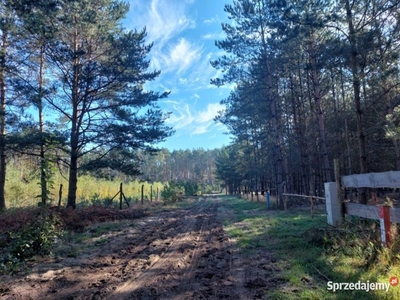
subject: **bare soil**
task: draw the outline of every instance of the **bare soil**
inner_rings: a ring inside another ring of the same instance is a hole
[[[118,221],[126,223],[116,232],[106,233],[91,241],[93,244],[74,255],[67,251],[65,255],[52,259],[48,258],[36,262],[22,274],[14,276],[0,276],[0,299],[16,299],[72,299],[76,300],[91,299],[209,299],[262,299],[266,291],[285,284],[285,280],[279,276],[280,272],[276,265],[272,254],[261,250],[250,253],[243,253],[227,235],[223,228],[223,221],[233,218],[233,214],[225,208],[222,201],[217,197],[206,197],[196,202],[188,208],[162,212],[130,221]],[[63,247],[78,248],[83,245],[64,242]]]

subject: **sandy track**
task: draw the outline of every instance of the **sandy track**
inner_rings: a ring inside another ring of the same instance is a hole
[[[0,291],[1,299],[72,299],[76,300],[91,299],[183,299],[255,299],[259,285],[254,289],[250,283],[252,279],[248,271],[249,262],[245,261],[240,252],[229,239],[223,229],[222,224],[223,219],[228,217],[224,211],[222,201],[216,197],[208,197],[197,202],[189,208],[161,213],[156,216],[148,217],[138,220],[139,226],[124,228],[119,234],[109,237],[106,244],[94,247],[90,253],[73,258],[65,258],[55,262],[38,264],[28,276],[15,279],[0,283]]]

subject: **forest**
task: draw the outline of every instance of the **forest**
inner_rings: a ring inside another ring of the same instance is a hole
[[[399,125],[400,118],[399,75],[400,2],[383,0],[341,1],[243,1],[225,5],[225,10],[231,22],[221,24],[226,38],[216,41],[216,46],[227,53],[211,63],[223,75],[210,81],[217,86],[235,83],[237,87],[220,103],[227,107],[215,120],[226,125],[235,138],[234,143],[223,149],[217,160],[217,169],[232,193],[251,190],[257,193],[272,190],[277,191],[281,208],[283,187],[289,192],[307,195],[323,195],[323,183],[333,181],[333,159],[339,159],[342,175],[395,170],[400,170]],[[366,191],[362,189],[358,194],[360,203],[367,203]]]

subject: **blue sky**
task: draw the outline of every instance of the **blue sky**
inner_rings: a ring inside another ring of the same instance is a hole
[[[227,131],[225,125],[212,121],[219,111],[224,109],[218,102],[228,96],[232,86],[227,86],[218,88],[210,84],[210,78],[219,77],[219,72],[211,67],[210,62],[223,54],[214,44],[215,40],[224,39],[224,34],[221,28],[221,22],[228,22],[223,6],[231,0],[129,0],[130,10],[124,24],[129,29],[141,29],[146,26],[147,34],[147,43],[154,43],[149,59],[151,60],[150,70],[161,70],[161,75],[154,81],[145,86],[148,90],[161,91],[171,91],[169,97],[160,101],[161,108],[167,112],[173,112],[166,123],[175,129],[176,133],[158,146],[167,148],[171,150],[177,149],[198,148],[211,149],[230,144],[230,137],[223,133]]]

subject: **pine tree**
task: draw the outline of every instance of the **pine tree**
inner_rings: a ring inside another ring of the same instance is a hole
[[[283,168],[282,141],[280,123],[280,117],[278,103],[278,94],[274,77],[274,67],[273,63],[274,49],[273,35],[271,37],[271,29],[276,20],[276,16],[275,11],[271,9],[268,1],[254,1],[243,0],[236,1],[231,5],[225,5],[225,11],[229,14],[229,18],[233,21],[233,25],[227,24],[222,24],[223,29],[227,35],[227,39],[215,42],[217,47],[224,50],[230,54],[230,56],[225,55],[215,61],[211,62],[212,66],[225,71],[222,78],[213,79],[212,83],[218,86],[230,82],[234,82],[238,83],[242,80],[253,80],[261,77],[262,79],[260,88],[265,91],[264,100],[269,106],[271,126],[272,126],[274,151],[274,161],[276,161],[276,179],[280,205],[283,209],[282,185],[284,180]],[[257,64],[260,66],[262,77],[258,71],[253,77],[251,71],[251,67]]]
[[[69,169],[68,207],[75,207],[79,161],[84,155],[102,147],[108,151],[143,148],[150,149],[153,143],[161,141],[170,135],[172,131],[162,123],[166,117],[156,105],[158,99],[165,97],[169,94],[146,91],[142,88],[144,83],[157,77],[159,72],[146,72],[150,62],[145,59],[152,46],[144,44],[145,31],[128,31],[121,27],[120,23],[128,10],[128,5],[122,2],[110,0],[93,1],[95,0],[76,1],[62,1],[57,23],[60,28],[59,39],[51,42],[45,51],[49,58],[52,71],[59,85],[57,96],[49,100],[49,104],[60,113],[69,129],[69,157],[68,161]],[[147,108],[147,112],[141,115],[138,108]]]
[[[7,137],[6,137],[8,118],[9,115],[7,109],[11,104],[8,98],[9,98],[12,92],[10,81],[13,75],[13,67],[12,61],[10,58],[10,54],[13,50],[15,44],[16,32],[16,18],[14,10],[12,6],[13,1],[4,0],[0,2],[0,210],[5,209],[6,207],[5,191],[6,173],[7,162],[6,158],[7,144]]]

